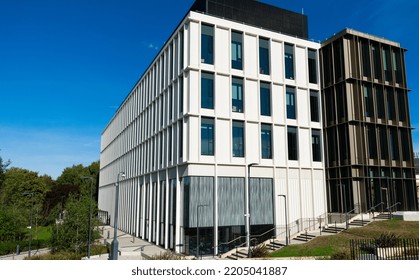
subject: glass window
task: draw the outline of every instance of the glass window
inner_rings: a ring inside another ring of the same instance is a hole
[[[363,76],[368,77],[372,76],[371,75],[370,59],[369,46],[368,41],[361,41],[362,49],[362,54]]]
[[[393,61],[395,77],[397,83],[402,83],[402,73],[401,62],[400,51],[398,50],[394,50],[394,49],[392,50],[393,54]]]
[[[171,162],[172,160],[172,147],[173,143],[171,142],[173,141],[172,136],[172,127],[170,126],[168,130],[168,161]]]
[[[394,160],[398,160],[399,158],[398,138],[398,132],[396,128],[395,127],[391,127],[390,130],[390,145],[391,159]]]
[[[320,130],[314,129],[312,131],[312,157],[313,161],[318,162],[319,162],[322,160],[321,153],[321,137]]]
[[[311,121],[314,122],[319,122],[319,115],[320,117],[319,110],[319,95],[317,91],[314,91],[310,90],[310,107]]]
[[[374,125],[369,125],[367,126],[368,140],[369,154],[369,158],[373,159],[377,159],[377,146],[376,137],[376,133]]]
[[[259,38],[259,60],[260,74],[264,74],[269,75],[269,67],[270,69],[269,60],[269,40],[264,38]]]
[[[182,120],[178,122],[178,132],[179,136],[178,140],[179,138],[178,144],[179,142],[179,158],[182,158],[183,156],[183,122]]]
[[[381,127],[379,128],[380,138],[380,149],[381,159],[384,160],[388,159],[388,147],[387,136],[387,132],[385,127]]]
[[[377,86],[375,89],[375,95],[377,103],[377,117],[381,119],[384,119],[385,117],[385,106],[383,89],[381,86]]]
[[[290,119],[296,119],[296,115],[295,96],[295,88],[286,86],[286,98],[287,114],[287,118]]]
[[[182,113],[183,113],[183,94],[184,96],[183,89],[183,76],[180,76],[179,79],[179,112]]]
[[[372,95],[371,90],[371,86],[369,85],[365,85],[363,86],[364,92],[364,101],[365,113],[365,117],[374,117],[374,107]]]
[[[399,120],[400,121],[406,121],[406,108],[405,99],[405,95],[404,91],[398,89],[397,94],[398,103],[397,101],[398,106]]]
[[[214,50],[213,44],[214,38],[214,26],[204,25],[204,23],[201,27],[201,62],[204,63],[209,64],[213,64],[213,60],[214,54],[213,50]]]
[[[382,72],[381,67],[381,59],[380,55],[379,46],[377,45],[372,45],[372,54],[374,62],[374,75],[375,79],[379,79],[379,80],[383,79],[381,77]]]
[[[202,118],[201,121],[201,155],[214,155],[214,119],[210,118]]]
[[[240,121],[233,121],[233,127],[232,131],[233,137],[233,157],[244,157],[244,122]]]
[[[242,70],[243,65],[242,60],[242,33],[232,31],[231,36],[232,36],[231,40],[231,48],[232,54],[231,52],[232,61],[231,68],[236,69]]]
[[[392,88],[386,88],[387,96],[387,105],[388,119],[390,120],[394,120],[396,119],[395,110],[395,106],[394,93]]]
[[[383,57],[383,61],[384,75],[386,81],[392,81],[392,74],[391,61],[390,52],[388,48],[383,48],[382,53]]]
[[[214,109],[214,75],[210,73],[201,72],[201,108],[212,109]]]
[[[298,147],[297,132],[297,128],[295,127],[288,127],[287,137],[288,141],[288,159],[291,160],[298,160]]]
[[[308,62],[309,78],[309,82],[315,84],[317,84],[317,51],[315,50],[309,49],[308,52]]]
[[[265,159],[271,159],[272,157],[272,149],[271,145],[272,141],[271,134],[271,125],[267,124],[262,124],[261,127],[261,144],[262,158]]]
[[[270,116],[271,114],[270,89],[270,84],[261,82],[260,85],[260,114],[264,116]]]
[[[241,78],[234,78],[233,76],[232,83],[232,111],[234,112],[238,112],[242,113],[243,111],[243,79]]]
[[[293,45],[285,44],[285,75],[286,79],[294,79],[294,47]]]

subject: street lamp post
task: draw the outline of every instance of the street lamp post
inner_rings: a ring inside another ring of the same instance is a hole
[[[287,211],[287,200],[286,195],[281,194],[277,196],[285,198],[284,199],[284,205],[285,221],[286,237],[286,243],[287,247],[289,245],[288,232],[288,228]]]
[[[250,168],[253,166],[258,165],[258,163],[251,163],[247,165],[247,169],[248,169],[246,174],[247,176],[245,184],[245,215],[244,213],[245,219],[245,223],[246,239],[246,243],[248,250],[248,257],[252,256],[251,255],[251,253],[250,246],[251,248],[250,235],[250,190],[249,192],[250,186]]]
[[[204,204],[206,205],[197,205],[197,217],[196,215],[197,221],[197,259],[199,260],[200,253],[199,246],[199,210],[202,206],[203,209],[203,207],[207,207],[208,205]]]
[[[125,172],[119,172],[117,176],[116,190],[115,197],[115,207],[114,226],[114,238],[111,244],[110,259],[113,260],[117,260],[118,258],[118,245],[117,234],[118,216],[118,212],[119,192],[119,186],[120,176],[125,179]]]
[[[91,237],[92,219],[92,193],[93,181],[93,177],[91,176],[84,176],[80,178],[83,179],[89,179],[90,181],[90,201],[89,218],[89,222],[88,246],[88,258],[90,261],[91,251]]]
[[[29,259],[31,256],[31,250],[32,232],[32,217],[33,213],[34,197],[34,193],[32,192],[24,192],[23,195],[31,195],[31,202],[30,219],[30,227],[29,225],[30,231],[29,243],[28,254]]]

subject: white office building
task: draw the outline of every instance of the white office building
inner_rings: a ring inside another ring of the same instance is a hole
[[[109,213],[113,225],[115,206],[115,185],[119,172],[125,172],[125,178],[120,177],[118,229],[169,249],[188,254],[196,254],[198,228],[201,254],[217,254],[253,239],[260,241],[274,237],[284,240],[286,228],[291,236],[307,229],[318,228],[327,211],[320,89],[319,50],[320,44],[306,39],[307,25],[305,16],[286,11],[254,1],[244,1],[233,16],[244,15],[244,19],[234,18],[212,12],[210,7],[215,7],[225,1],[198,0],[186,15],[123,102],[103,132],[101,142],[99,208]],[[294,24],[277,23],[286,29],[282,31],[267,23],[265,10]],[[250,8],[255,16],[247,22]],[[295,25],[301,29],[294,32]]]

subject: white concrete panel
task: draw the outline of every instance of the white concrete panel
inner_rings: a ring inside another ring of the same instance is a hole
[[[271,41],[271,76],[273,81],[277,83],[283,83],[283,52],[282,43],[275,41]]]
[[[313,218],[313,210],[312,212],[313,206],[312,188],[311,175],[311,170],[303,169],[302,169],[300,175],[301,173],[301,200],[302,218]]]
[[[229,30],[224,29],[220,28],[215,28],[215,49],[218,51],[215,51],[215,67],[217,71],[226,72],[228,72],[230,67],[230,49]]]
[[[274,123],[280,123],[281,117],[281,113],[283,112],[283,108],[282,107],[283,103],[281,99],[282,95],[281,96],[282,86],[277,85],[272,83],[271,88],[271,92],[272,90],[271,97],[272,119]]]
[[[260,150],[260,132],[259,125],[254,123],[246,123],[246,130],[245,128],[246,134],[246,155],[247,161],[248,163],[259,162],[261,148]]]
[[[303,47],[296,46],[295,49],[295,63],[296,69],[295,67],[296,75],[296,79],[297,85],[303,87],[307,87],[307,59],[306,48],[301,48]]]
[[[258,74],[258,45],[256,36],[247,34],[245,34],[244,37],[244,69],[245,75],[249,77],[256,78]]]
[[[283,126],[275,126],[274,142],[275,148],[275,165],[284,166],[286,165],[287,157],[286,135],[286,128]]]
[[[258,94],[259,90],[258,89],[258,85],[257,81],[249,80],[245,80],[244,97],[245,108],[245,112],[247,120],[251,120],[256,121],[258,120],[259,112],[259,101]]]
[[[189,109],[190,113],[194,114],[198,114],[200,106],[200,77],[198,72],[196,71],[190,71],[188,76],[185,80],[185,84],[188,84],[188,88],[187,92],[185,89],[185,96],[186,94],[189,102]]]
[[[230,161],[231,150],[232,144],[231,137],[232,133],[230,121],[217,119],[216,122],[215,127],[216,137],[215,146],[216,154],[215,152],[217,162],[224,163],[225,163]]]
[[[310,119],[309,112],[310,112],[309,107],[309,98],[310,94],[308,90],[298,88],[296,92],[297,112],[297,120],[300,126],[309,126]]]
[[[310,167],[311,165],[311,160],[312,156],[311,151],[311,141],[310,130],[307,128],[302,128],[300,127],[298,131],[299,150],[299,156],[300,166],[303,167]]]
[[[300,185],[299,170],[297,169],[289,169],[288,172],[288,196],[287,196],[289,208],[289,222],[295,221],[301,217],[301,213],[300,209],[301,199]]]
[[[190,22],[189,25],[189,35],[188,39],[189,53],[189,66],[194,67],[198,67],[198,66],[200,62],[200,27],[199,23],[195,22]],[[199,42],[199,44],[196,43]]]
[[[216,75],[215,78],[216,78],[215,83],[215,102],[216,106],[215,108],[216,114],[219,118],[220,117],[228,118],[230,114],[231,102],[230,92],[231,90],[230,81],[229,77],[222,75]]]
[[[314,209],[314,216],[317,217],[327,212],[326,201],[326,191],[325,186],[324,171],[322,170],[315,170],[317,169],[313,170],[313,187]]]
[[[200,125],[199,118],[195,117],[189,117],[189,120],[187,124],[188,128],[189,138],[188,144],[190,145],[187,147],[189,155],[189,160],[192,161],[196,161],[199,159],[200,151]]]

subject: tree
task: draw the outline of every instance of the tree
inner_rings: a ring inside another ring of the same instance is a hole
[[[73,185],[80,186],[80,192],[83,194],[90,194],[90,181],[80,178],[89,176],[93,177],[94,182],[98,182],[99,170],[99,161],[95,161],[86,167],[81,164],[70,167],[65,168],[60,176],[57,178],[56,183],[59,185]],[[93,192],[96,193],[96,187]]]
[[[62,223],[57,223],[56,228],[53,232],[52,241],[52,248],[53,252],[65,250],[77,253],[85,251],[88,245],[89,227],[89,215],[90,197],[86,196],[80,196],[78,199],[75,195],[71,194],[68,199],[65,205],[65,211]],[[96,239],[99,236],[99,232],[94,230],[99,224],[98,219],[93,219],[92,226],[92,240]],[[93,201],[93,208],[96,209],[96,205]],[[94,213],[92,216],[95,217]]]
[[[9,161],[11,160],[9,160],[5,162],[3,160],[1,156],[0,159],[0,192],[1,190],[4,179],[5,173],[7,169],[11,162]]]

